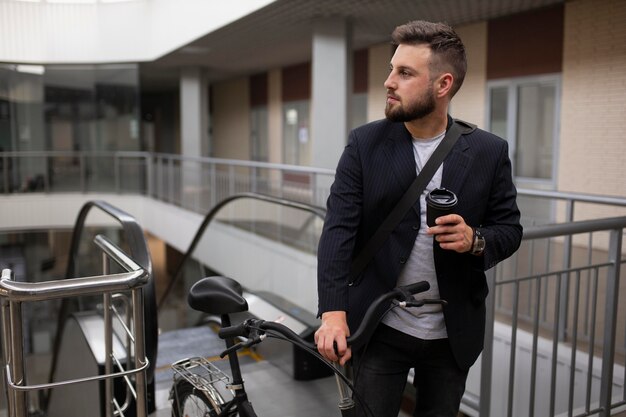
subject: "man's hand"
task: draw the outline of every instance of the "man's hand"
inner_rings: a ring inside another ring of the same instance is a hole
[[[459,253],[463,253],[471,251],[473,243],[473,231],[471,227],[467,225],[462,217],[456,214],[452,214],[439,217],[435,220],[436,225],[427,229],[427,233],[434,236],[435,240],[439,243],[442,249],[451,250],[455,251]]]
[[[351,349],[347,346],[346,339],[349,335],[349,329],[347,324],[346,311],[329,311],[322,314],[322,323],[320,327],[315,333],[314,338],[319,353],[328,360],[335,362],[339,361],[340,365],[344,365],[351,357]]]

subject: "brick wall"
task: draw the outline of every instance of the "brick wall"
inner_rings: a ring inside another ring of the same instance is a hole
[[[564,35],[564,56],[562,80],[561,119],[561,128],[559,152],[558,187],[559,191],[571,191],[607,195],[626,196],[626,135],[623,128],[626,117],[626,24],[626,2],[619,0],[581,0],[566,3]],[[626,214],[624,209],[584,209],[577,213],[577,219]]]

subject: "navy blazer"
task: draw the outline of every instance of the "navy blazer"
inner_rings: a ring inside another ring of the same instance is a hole
[[[351,263],[416,177],[416,167],[411,135],[403,124],[384,119],[363,126],[352,131],[338,165],[327,203],[327,213],[318,249],[318,276],[319,314],[328,311],[347,311],[350,330],[354,331],[360,322],[366,309],[377,296],[395,287],[400,273],[410,254],[420,226],[420,201],[416,202],[359,277],[350,277]],[[522,231],[506,141],[479,128],[470,133],[462,135],[444,161],[442,186],[456,193],[458,200],[457,211],[471,227],[479,227],[486,240],[486,248],[482,257],[441,249],[437,243],[433,244],[435,265],[440,294],[449,303],[443,310],[449,341],[458,365],[466,370],[475,362],[483,347],[485,320],[485,300],[488,290],[484,271],[514,253],[520,245]]]

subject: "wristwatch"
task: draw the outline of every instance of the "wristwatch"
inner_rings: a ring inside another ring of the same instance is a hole
[[[479,228],[473,228],[473,242],[472,246],[471,251],[470,253],[474,255],[480,255],[484,251],[486,243],[484,237],[478,229]]]

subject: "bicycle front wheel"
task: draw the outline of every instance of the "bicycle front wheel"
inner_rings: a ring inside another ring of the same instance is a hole
[[[211,387],[202,390],[197,388],[186,380],[182,379],[177,381],[172,389],[172,417],[216,417],[220,415],[224,401],[218,391]],[[235,415],[235,413],[229,413],[228,415]]]

